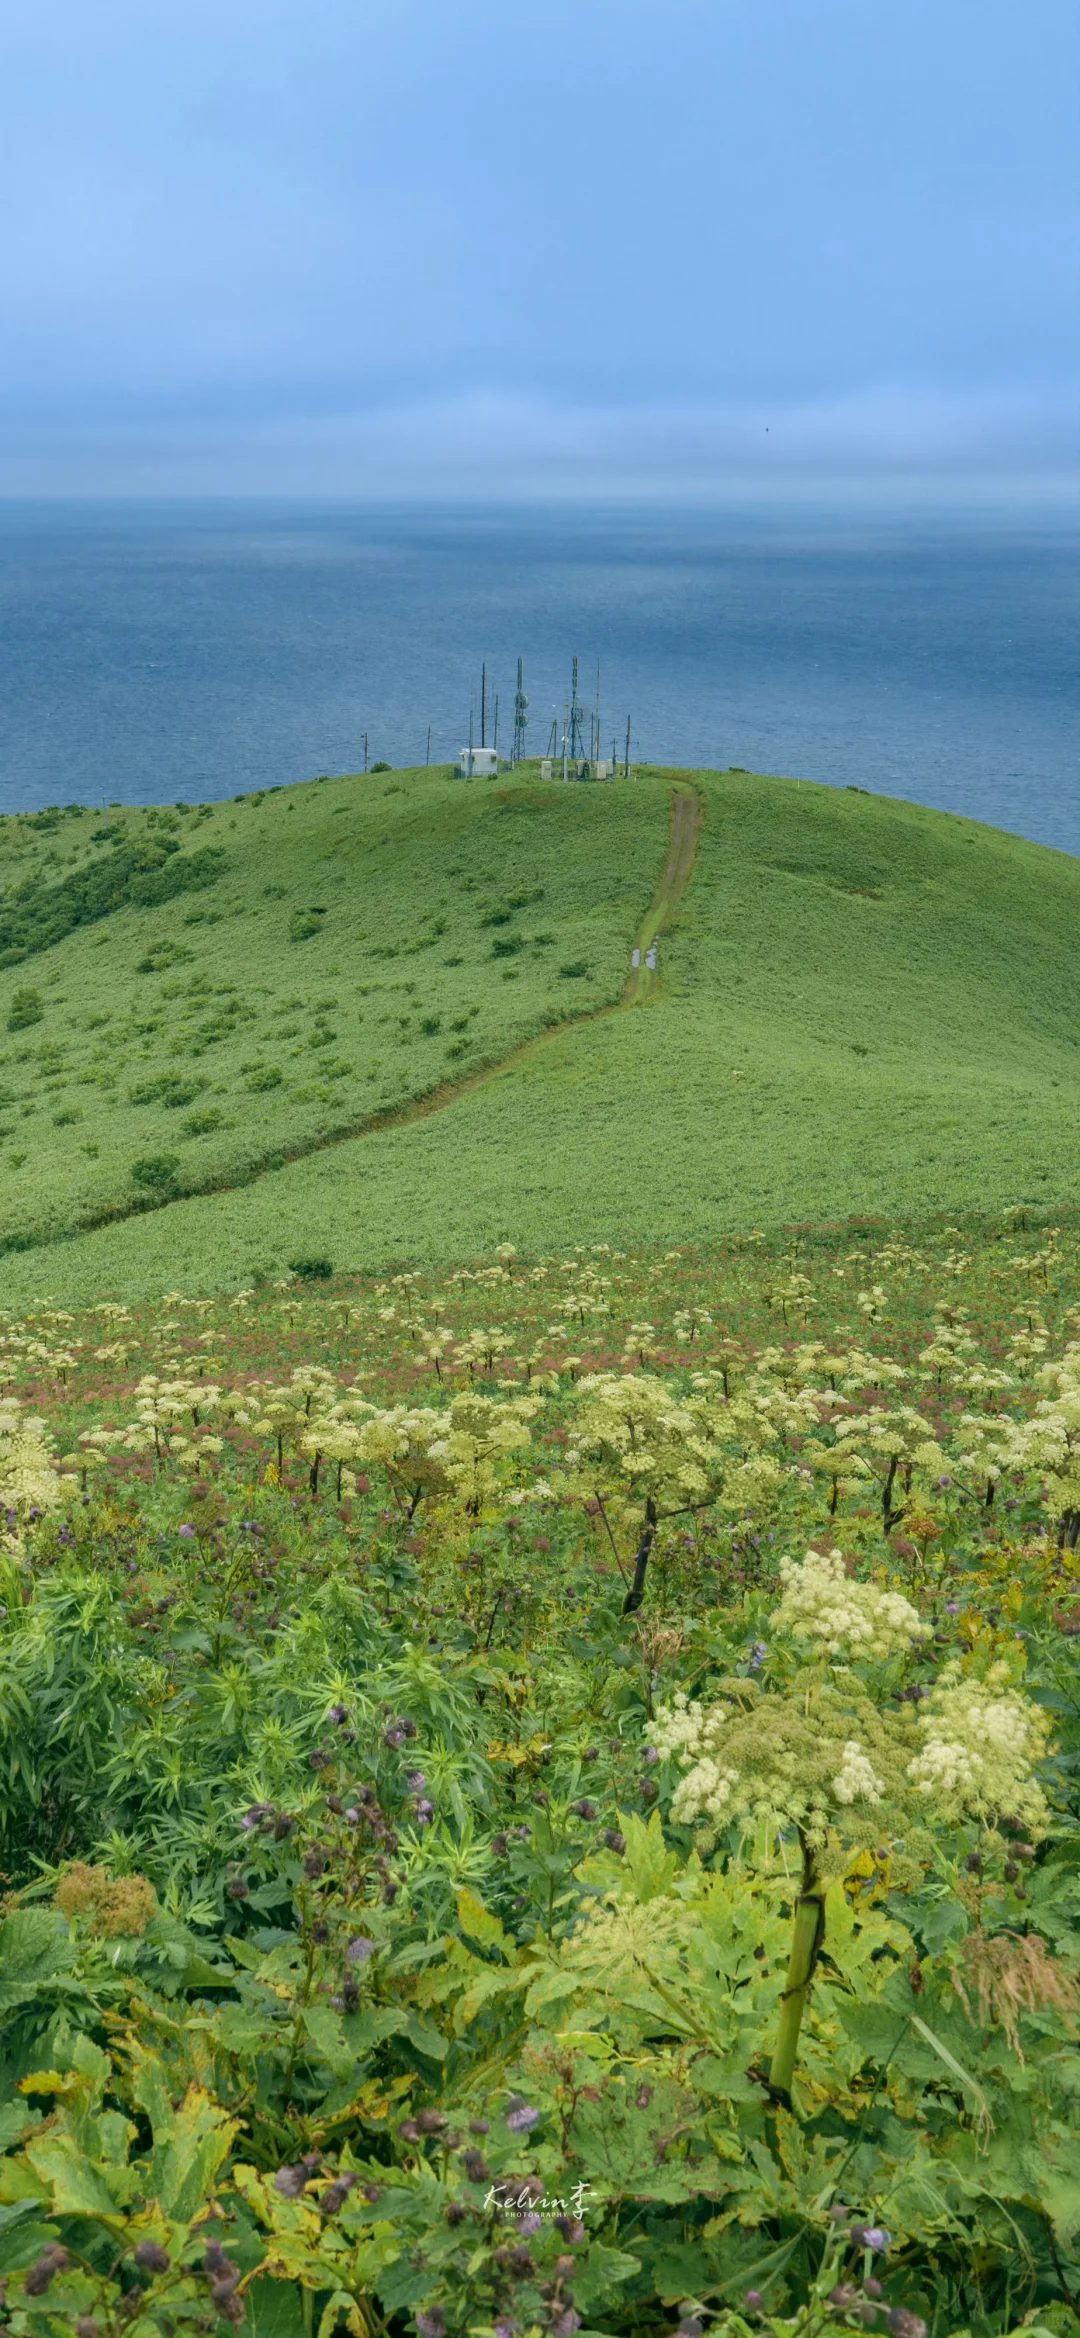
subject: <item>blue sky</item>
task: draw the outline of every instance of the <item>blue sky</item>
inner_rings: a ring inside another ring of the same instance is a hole
[[[1063,480],[1077,471],[1080,370],[1080,11],[1066,0],[402,0],[0,0],[0,490],[5,492],[283,490],[320,493],[766,492],[824,480]]]

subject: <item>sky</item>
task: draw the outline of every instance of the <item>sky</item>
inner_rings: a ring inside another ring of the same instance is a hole
[[[1080,475],[1080,12],[1072,0],[92,0],[0,0],[0,494],[267,493],[334,495],[688,494],[970,482],[1062,492]]]

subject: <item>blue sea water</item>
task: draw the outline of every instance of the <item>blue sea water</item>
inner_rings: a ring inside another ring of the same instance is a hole
[[[368,509],[223,502],[172,506],[0,506],[0,811],[64,802],[203,800],[361,766],[365,732],[371,760],[416,764],[450,759],[466,739],[472,702],[478,740],[481,661],[499,698],[499,746],[509,746],[517,655],[524,656],[532,754],[545,752],[552,722],[560,726],[575,652],[587,702],[594,702],[598,659],[605,752],[630,729],[634,760],[752,768],[859,786],[958,811],[1080,853],[1080,693],[1077,682],[1080,527],[1074,515],[877,513],[813,510]]]

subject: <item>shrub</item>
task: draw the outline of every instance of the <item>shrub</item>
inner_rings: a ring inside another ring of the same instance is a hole
[[[435,1035],[441,1030],[441,1018],[436,1015],[421,1018],[420,1030],[426,1035]]]
[[[384,760],[380,760],[373,763],[370,768],[373,774],[383,773],[390,771],[392,767],[390,763]]]
[[[312,907],[307,909],[299,909],[293,912],[288,925],[288,938],[290,942],[297,943],[320,934],[323,930],[323,921],[326,915],[325,909]]]
[[[510,957],[520,953],[525,947],[524,939],[519,934],[497,938],[492,944],[491,957],[495,959]]]
[[[135,1183],[149,1190],[166,1190],[174,1184],[181,1165],[178,1157],[171,1154],[162,1154],[142,1157],[132,1164],[131,1177]]]
[[[330,1279],[334,1272],[333,1262],[325,1257],[309,1257],[295,1260],[289,1262],[290,1271],[302,1280],[315,1281]]]
[[[51,887],[35,875],[9,895],[0,909],[0,966],[14,964],[50,946],[80,926],[98,921],[123,906],[154,907],[185,892],[213,885],[221,875],[225,856],[219,847],[206,847],[195,853],[182,855],[175,840],[157,835],[129,845],[122,829],[115,830],[116,847],[106,856]]]
[[[194,952],[169,938],[165,938],[152,944],[141,959],[136,964],[136,972],[149,973],[165,970],[175,964],[191,960]]]
[[[278,1067],[271,1065],[260,1065],[253,1068],[246,1076],[245,1084],[250,1092],[266,1092],[283,1084],[283,1073]]]
[[[7,1020],[7,1028],[14,1031],[28,1027],[43,1019],[44,1009],[40,994],[35,988],[22,987],[15,990]]]
[[[590,970],[586,960],[577,960],[561,966],[559,970],[560,976],[566,979],[573,979],[588,978]]]
[[[216,1130],[224,1124],[224,1116],[220,1109],[213,1107],[189,1114],[181,1125],[185,1134],[191,1137],[196,1137]]]
[[[166,1073],[140,1083],[129,1091],[132,1105],[143,1105],[159,1102],[169,1109],[179,1109],[191,1103],[209,1085],[205,1078],[187,1077],[174,1073]]]

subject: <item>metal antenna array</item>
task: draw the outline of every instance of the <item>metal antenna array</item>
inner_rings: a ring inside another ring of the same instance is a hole
[[[575,654],[572,664],[572,686],[567,743],[567,752],[570,762],[585,760],[586,753],[584,742],[584,712],[579,699],[579,659]]]
[[[512,763],[516,765],[525,759],[525,735],[528,717],[527,712],[529,702],[523,687],[523,659],[519,657],[517,663],[517,687],[514,705],[514,725],[512,755]]]

